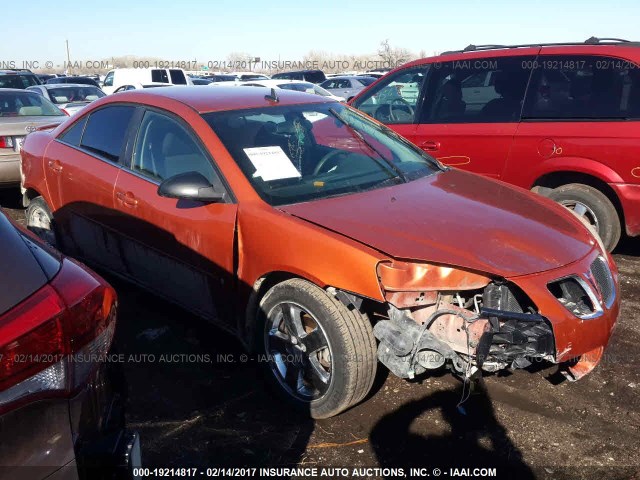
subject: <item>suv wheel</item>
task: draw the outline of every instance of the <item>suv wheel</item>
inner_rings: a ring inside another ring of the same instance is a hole
[[[371,389],[377,368],[376,343],[369,320],[357,310],[350,310],[339,301],[314,284],[302,279],[292,279],[274,286],[262,299],[259,310],[256,346],[263,359],[261,363],[267,371],[267,377],[278,393],[299,409],[305,411],[313,418],[326,418],[336,415],[362,400]]]
[[[619,216],[614,206],[607,196],[600,191],[587,185],[579,184],[567,184],[550,191],[549,198],[570,209],[590,225],[599,235],[605,247],[608,251],[612,251],[620,240],[621,234],[621,225]]]
[[[54,220],[51,212],[43,197],[40,196],[32,199],[26,211],[26,219],[28,229],[35,233],[40,238],[50,245],[54,247],[56,246],[56,238],[54,228]]]

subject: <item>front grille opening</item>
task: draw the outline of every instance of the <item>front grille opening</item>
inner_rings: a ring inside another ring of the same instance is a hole
[[[615,297],[615,289],[612,275],[608,265],[603,257],[598,257],[591,265],[591,272],[598,287],[603,300],[607,308],[610,308]]]
[[[576,278],[570,277],[549,283],[548,287],[550,291],[564,307],[578,317],[584,317],[595,313],[595,307],[587,292]]]

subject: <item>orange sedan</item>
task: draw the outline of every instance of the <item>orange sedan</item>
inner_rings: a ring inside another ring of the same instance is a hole
[[[22,154],[23,188],[29,227],[71,255],[130,280],[235,333],[255,355],[280,393],[316,418],[333,416],[362,400],[372,387],[378,360],[399,377],[412,378],[444,367],[465,379],[507,368],[526,368],[533,360],[563,364],[567,378],[578,379],[596,366],[609,339],[619,312],[618,274],[612,258],[578,219],[556,203],[518,188],[443,166],[390,130],[348,106],[304,93],[253,87],[211,89],[170,87],[151,91],[127,92],[98,100],[59,127],[28,135]]]

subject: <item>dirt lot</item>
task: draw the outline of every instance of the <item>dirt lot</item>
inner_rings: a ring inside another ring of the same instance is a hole
[[[218,466],[349,467],[351,476],[356,467],[403,468],[408,477],[410,467],[426,467],[425,475],[456,476],[450,468],[497,467],[498,477],[563,479],[640,478],[640,353],[640,239],[626,240],[615,255],[621,273],[623,309],[605,359],[593,373],[577,383],[558,383],[554,368],[485,378],[485,389],[478,388],[460,410],[456,407],[462,395],[461,383],[446,374],[410,383],[381,372],[374,390],[365,402],[334,419],[312,422],[293,413],[265,390],[255,361],[244,358],[240,345],[231,337],[179,309],[123,282],[112,280],[119,293],[121,304],[116,346],[128,361],[123,363],[129,386],[128,423],[142,434],[144,466],[214,467]],[[0,198],[0,202],[14,218],[24,218],[7,191]],[[382,478],[384,471],[360,471],[362,478]]]

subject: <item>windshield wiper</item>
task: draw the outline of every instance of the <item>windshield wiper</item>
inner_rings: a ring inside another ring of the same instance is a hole
[[[332,108],[331,107],[328,111],[345,126],[367,146],[367,147],[381,158],[383,162],[382,163],[374,159],[377,163],[385,168],[390,167],[396,174],[404,183],[408,183],[409,181],[402,170],[398,168],[395,164],[387,159],[372,145],[365,139],[361,132],[358,131],[345,120],[341,117],[339,113]]]

